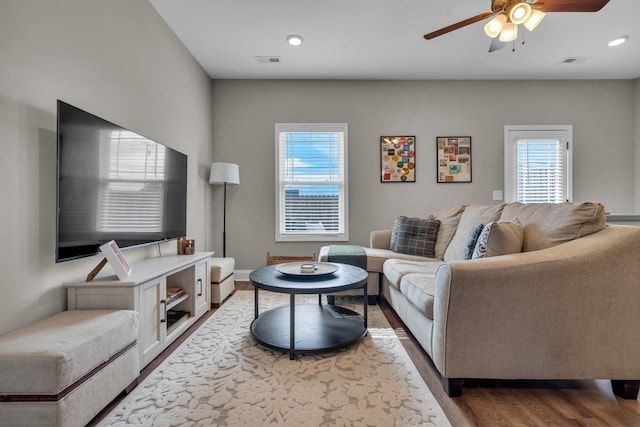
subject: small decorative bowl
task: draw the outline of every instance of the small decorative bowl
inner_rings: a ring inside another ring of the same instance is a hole
[[[301,265],[300,266],[300,272],[303,273],[311,273],[315,272],[316,268],[317,267],[313,264],[303,264]]]

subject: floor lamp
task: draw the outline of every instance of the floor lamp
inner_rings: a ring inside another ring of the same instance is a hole
[[[211,169],[209,183],[216,185],[224,184],[224,202],[223,225],[223,257],[226,257],[226,196],[227,184],[238,185],[239,183],[239,166],[236,164],[220,162],[213,162],[211,165]]]

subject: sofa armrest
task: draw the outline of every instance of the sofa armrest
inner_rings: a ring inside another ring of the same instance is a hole
[[[385,249],[389,249],[390,244],[391,230],[390,229],[386,230],[375,230],[371,232],[370,237],[370,247],[372,248]]]
[[[640,378],[640,365],[636,362],[640,347],[640,285],[640,263],[637,258],[640,251],[640,227],[610,226],[598,232],[548,249],[476,260],[457,261],[442,265],[436,273],[432,359],[442,375],[452,378],[536,378],[543,379],[562,378],[585,379],[589,378],[632,379]]]

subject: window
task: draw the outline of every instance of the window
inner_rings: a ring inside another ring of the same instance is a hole
[[[347,153],[347,124],[275,124],[276,159],[276,199],[275,203],[276,215],[276,241],[348,241]]]
[[[564,126],[505,126],[505,202],[511,202],[516,201],[524,203],[560,203],[572,201],[572,187],[571,176],[572,154],[571,148],[572,132],[572,125]]]

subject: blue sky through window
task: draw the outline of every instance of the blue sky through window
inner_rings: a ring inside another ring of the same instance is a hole
[[[286,167],[283,179],[289,182],[286,186],[286,191],[297,191],[300,196],[337,196],[339,192],[338,185],[334,183],[339,180],[340,136],[339,132],[286,132],[284,152]]]

